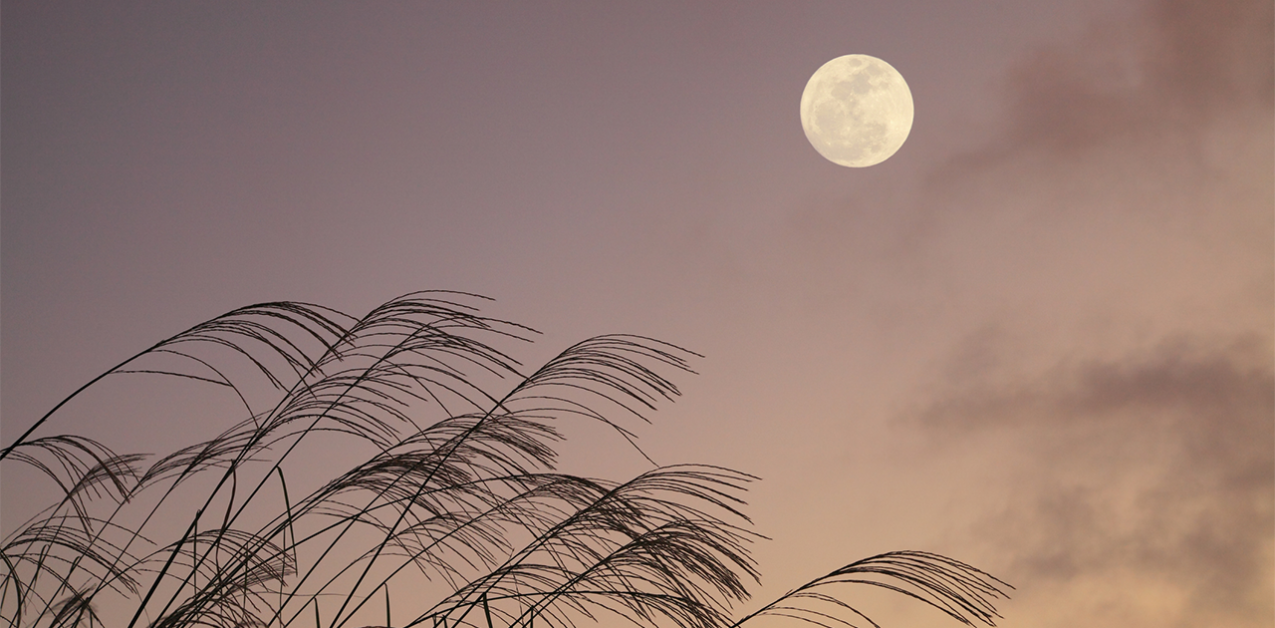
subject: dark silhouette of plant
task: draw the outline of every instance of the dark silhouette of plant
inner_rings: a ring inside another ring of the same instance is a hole
[[[86,384],[67,400],[109,375],[146,372],[190,379],[232,392],[247,417],[219,435],[152,461],[137,454],[118,455],[98,442],[72,435],[35,437],[65,400],[0,453],[6,464],[28,464],[52,478],[61,490],[50,506],[4,537],[0,609],[11,626],[55,627],[103,624],[107,608],[132,627],[350,626],[384,610],[385,626],[569,626],[625,618],[638,626],[735,627],[761,616],[783,616],[826,627],[875,624],[832,593],[839,584],[860,583],[891,589],[936,607],[962,623],[992,623],[1006,584],[963,563],[925,552],[893,552],[858,561],[800,587],[741,620],[728,615],[758,574],[745,546],[753,540],[741,495],[752,476],[703,464],[656,467],[623,483],[555,472],[555,448],[564,421],[595,421],[633,444],[628,424],[679,392],[663,372],[689,370],[689,351],[639,336],[603,336],[580,342],[529,374],[499,346],[520,343],[535,333],[526,327],[481,316],[469,303],[479,297],[455,293],[415,293],[391,301],[356,319],[318,305],[273,302],[238,309],[161,341]],[[339,437],[342,450],[371,452],[361,462],[305,492],[289,491],[289,471],[309,439]],[[399,617],[391,614],[391,587],[398,595]]]

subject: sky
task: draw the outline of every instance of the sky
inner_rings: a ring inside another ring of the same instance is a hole
[[[1275,92],[1272,4],[1261,0],[1075,0],[1045,3],[896,0],[891,2],[677,3],[88,3],[4,2],[0,256],[0,442],[7,443],[75,388],[153,342],[244,304],[283,300],[319,303],[357,314],[408,291],[453,289],[495,298],[483,311],[545,332],[522,356],[532,363],[597,333],[639,333],[704,354],[678,383],[684,395],[638,432],[643,449],[658,463],[706,462],[761,475],[749,494],[763,579],[757,602],[860,557],[895,549],[935,550],[981,567],[1015,586],[1003,627],[1271,626],[1275,619]],[[804,83],[824,61],[855,52],[885,59],[907,79],[917,110],[909,139],[894,157],[873,168],[847,169],[822,160],[805,139],[797,109]],[[217,417],[185,417],[162,391],[147,405],[111,387],[69,407],[47,431],[89,434],[124,450],[162,451],[220,431]],[[5,476],[0,521],[8,531],[47,488]],[[579,463],[602,475],[632,470],[600,452],[615,446],[583,436]],[[938,616],[882,601],[885,625],[953,625]]]

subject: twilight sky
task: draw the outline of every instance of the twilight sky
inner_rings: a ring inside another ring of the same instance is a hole
[[[533,363],[595,333],[627,332],[657,337],[704,354],[677,403],[660,409],[640,440],[655,461],[723,464],[762,476],[750,499],[758,530],[774,539],[755,548],[765,578],[757,602],[862,556],[894,549],[937,550],[984,568],[1018,587],[1002,625],[1017,627],[1272,626],[1275,556],[1275,149],[1272,4],[1264,0],[892,2],[622,3],[166,4],[5,2],[3,9],[3,210],[0,237],[3,444],[82,383],[155,341],[243,304],[287,299],[326,304],[355,314],[414,289],[461,289],[497,299],[484,311],[546,332],[522,357]],[[823,160],[804,139],[797,104],[808,76],[828,59],[853,52],[880,57],[902,72],[913,92],[917,116],[907,144],[881,166],[847,170]],[[221,431],[213,417],[182,417],[177,400],[158,398],[142,412],[126,388],[106,388],[68,410],[44,432],[83,432],[124,450],[160,452]],[[7,531],[47,488],[5,477],[1,521]],[[582,439],[580,464],[595,474],[628,474],[637,464],[590,453],[619,447]],[[887,625],[953,625],[936,616],[882,602]]]

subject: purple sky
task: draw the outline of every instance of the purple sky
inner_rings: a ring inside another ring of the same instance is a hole
[[[75,387],[155,341],[243,304],[286,299],[320,303],[358,314],[406,291],[451,288],[496,298],[487,312],[546,332],[524,357],[534,362],[592,334],[622,332],[654,336],[705,354],[677,404],[660,409],[641,441],[655,461],[725,464],[763,477],[750,496],[759,531],[775,539],[756,548],[765,578],[760,600],[858,557],[904,547],[944,552],[987,569],[1018,587],[1004,626],[1270,626],[1275,555],[1275,359],[1275,185],[1272,5],[1266,1],[895,2],[674,3],[78,4],[5,2],[3,9],[2,442],[6,444]],[[901,72],[912,88],[917,117],[906,145],[881,166],[847,170],[823,160],[804,139],[797,106],[809,74],[829,59],[854,52],[881,57]],[[127,450],[162,451],[224,428],[181,415],[171,398],[147,406],[110,387],[68,409],[47,432],[84,432]],[[8,477],[3,484],[5,530],[48,489]],[[881,618],[903,626],[911,610]]]

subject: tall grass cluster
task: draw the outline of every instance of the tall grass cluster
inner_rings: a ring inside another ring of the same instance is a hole
[[[768,615],[829,628],[875,625],[845,600],[849,584],[883,587],[939,609],[958,622],[992,624],[1007,585],[972,567],[936,554],[906,551],[873,556],[821,576],[741,618],[731,614],[760,574],[747,549],[756,537],[744,512],[743,490],[755,478],[730,469],[701,465],[656,466],[625,480],[587,478],[557,471],[557,452],[566,422],[593,422],[636,448],[632,428],[663,402],[680,394],[668,376],[690,371],[691,352],[647,337],[616,335],[586,339],[531,370],[512,357],[536,333],[521,325],[485,317],[474,306],[479,298],[455,293],[415,293],[391,301],[358,318],[316,305],[286,302],[254,305],[229,312],[155,344],[85,384],[0,452],[1,469],[24,465],[50,477],[47,507],[3,537],[0,613],[10,627],[345,627],[576,626],[592,624],[716,628],[742,625]],[[57,432],[59,409],[104,378],[174,377],[225,391],[241,411],[219,435],[158,457],[116,452],[94,439]],[[331,447],[367,454],[319,479],[298,477],[306,458]]]

